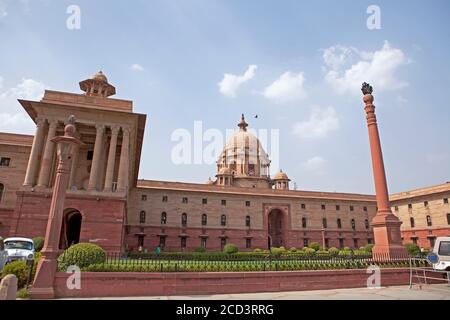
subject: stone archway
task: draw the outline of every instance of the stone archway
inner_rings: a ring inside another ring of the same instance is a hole
[[[285,245],[285,238],[284,240],[285,229],[284,212],[279,209],[272,209],[268,215],[268,229],[269,241],[271,241],[272,247],[280,247]]]
[[[61,230],[60,249],[64,250],[71,246],[71,245],[79,243],[81,230],[82,219],[82,215],[78,210],[72,209],[67,209],[64,213],[63,222]]]

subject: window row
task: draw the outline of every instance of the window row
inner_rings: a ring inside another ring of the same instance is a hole
[[[340,211],[341,210],[341,206],[339,205],[335,205],[335,209],[336,211]],[[307,207],[305,203],[301,203],[301,209],[306,209]],[[355,208],[353,207],[355,206],[351,205],[349,206],[349,210],[353,212]],[[322,210],[326,210],[326,205],[324,204],[322,204],[321,207]],[[368,210],[367,206],[364,206],[363,209],[364,212],[367,212]]]
[[[188,204],[189,200],[187,197],[183,197],[181,201],[184,204]],[[203,198],[201,203],[205,205],[208,204],[208,200],[207,198]],[[141,201],[147,201],[147,195],[141,195]],[[168,196],[163,196],[162,198],[162,202],[168,202]],[[221,200],[221,204],[222,206],[226,206],[227,204],[227,200]],[[249,201],[245,201],[245,206],[249,207],[251,206],[251,202]]]
[[[427,215],[426,218],[426,222],[428,227],[431,227],[433,224],[432,219],[430,215]],[[410,217],[410,226],[411,228],[415,228],[415,219],[412,217]],[[447,213],[446,217],[447,219],[447,224],[450,225],[450,213]]]
[[[328,228],[328,222],[326,218],[323,218],[322,221],[322,226],[324,229]],[[339,217],[336,221],[337,228],[340,229],[342,228],[342,221]],[[367,219],[364,220],[364,225],[366,230],[369,230],[370,226],[369,220]],[[351,228],[354,230],[356,230],[356,223],[355,219],[351,219],[350,224],[351,222]],[[302,219],[302,228],[307,228],[307,220],[304,216]]]
[[[443,204],[449,204],[449,202],[448,198],[443,198]],[[423,204],[424,207],[428,207],[429,206],[429,202],[428,201],[424,201]],[[411,203],[408,204],[408,209],[411,210],[413,209],[413,204]],[[399,206],[394,206],[394,211],[399,211]]]
[[[160,222],[163,226],[167,224],[167,214],[166,212],[162,212],[160,218]],[[188,218],[187,213],[182,213],[181,218],[181,224],[182,226],[186,226],[188,221]],[[142,224],[146,222],[146,213],[145,211],[141,211],[139,217],[139,222]],[[208,222],[208,218],[207,214],[202,214],[201,217],[201,224],[202,226],[206,226]],[[227,216],[223,214],[223,215],[220,216],[220,225],[222,226],[226,226],[227,224]],[[251,217],[247,215],[245,218],[245,226],[250,228],[251,224]]]
[[[187,248],[188,244],[188,237],[180,237],[180,246],[182,249]],[[166,245],[166,236],[160,236],[159,239],[159,245],[160,249],[164,249]],[[207,248],[208,238],[204,237],[200,239],[200,241],[199,246],[206,249]],[[227,243],[227,238],[224,237],[220,239],[221,249],[222,251]],[[252,243],[251,238],[248,238],[245,240],[246,248],[249,249],[252,247]],[[143,241],[144,241],[143,237],[138,240],[139,246],[143,247],[144,243]]]

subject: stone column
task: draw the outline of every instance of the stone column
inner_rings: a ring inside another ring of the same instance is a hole
[[[102,146],[103,142],[105,126],[103,124],[99,124],[97,125],[96,126],[96,137],[95,141],[93,158],[90,175],[88,190],[93,191],[91,190],[96,190],[98,182],[98,179],[100,167],[101,163],[100,164]]]
[[[374,98],[372,95],[372,88],[369,84],[364,83],[362,89],[364,95],[363,100],[365,104],[365,108],[368,130],[373,169],[373,173],[378,211],[372,221],[375,242],[373,250],[374,258],[380,259],[391,258],[398,258],[406,256],[406,250],[402,244],[400,228],[401,222],[391,211],[383,158],[379,134],[375,112],[375,107],[373,104]]]
[[[49,120],[49,128],[46,141],[44,153],[41,163],[41,168],[38,181],[38,186],[43,187],[49,187],[50,173],[53,162],[54,150],[55,145],[51,140],[55,137],[58,124],[58,120]]]
[[[31,186],[31,187],[35,186],[36,181],[36,177],[39,167],[39,157],[42,151],[44,141],[45,131],[45,119],[40,117],[36,118],[36,126],[37,126],[30,155],[25,178],[24,182],[24,186]]]
[[[109,192],[113,191],[112,190],[112,186],[114,174],[117,146],[117,140],[120,127],[116,125],[112,125],[114,126],[111,126],[111,138],[107,163],[107,167],[105,181],[105,186],[104,191]]]
[[[80,141],[74,137],[75,131],[75,118],[71,116],[68,124],[65,128],[65,136],[55,137],[52,141],[57,144],[58,166],[48,218],[44,246],[42,252],[42,257],[39,262],[37,267],[35,279],[30,294],[33,299],[50,299],[55,297],[53,284],[55,275],[57,270],[57,259],[60,251],[59,246],[65,198],[68,184],[71,165],[71,160],[74,150],[74,146],[80,145]]]
[[[129,155],[130,132],[130,127],[122,127],[123,138],[122,141],[122,146],[120,158],[119,172],[118,181],[118,188],[117,186],[118,191],[126,191],[128,186],[128,177]]]

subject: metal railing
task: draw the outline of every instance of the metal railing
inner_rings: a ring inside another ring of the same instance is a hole
[[[417,257],[412,257],[409,259],[410,275],[410,283],[409,287],[411,290],[414,286],[418,286],[421,291],[423,285],[438,284],[447,284],[446,286],[438,287],[432,287],[438,289],[450,290],[450,271],[441,270],[437,270],[433,268],[431,264],[425,258]]]

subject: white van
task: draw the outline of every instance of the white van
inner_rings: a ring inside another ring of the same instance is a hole
[[[433,253],[439,258],[438,262],[433,264],[433,268],[436,270],[445,271],[450,271],[450,237],[438,237],[436,240],[433,250]]]

